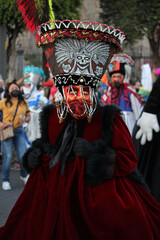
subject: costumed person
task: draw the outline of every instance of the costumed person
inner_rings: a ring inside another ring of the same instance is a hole
[[[125,119],[125,121],[128,127],[131,134],[136,121],[140,115],[141,111],[142,104],[140,99],[135,91],[128,82],[129,82],[131,74],[132,67],[134,64],[134,62],[131,57],[125,54],[115,54],[112,59],[111,62],[108,67],[108,72],[111,78],[111,82],[108,85],[107,90],[100,100],[102,100],[104,104],[114,104],[120,107],[123,112]]]
[[[160,203],[160,158],[159,145],[160,131],[159,133],[160,127],[160,90],[160,69],[157,69],[156,72],[157,76],[158,76],[156,81],[153,85],[151,92],[144,106],[142,113],[135,126],[133,133],[133,140],[136,150],[138,161],[138,168],[148,184],[150,188],[152,196]]]
[[[25,130],[26,134],[26,141],[28,146],[31,146],[32,142],[36,139],[40,137],[39,115],[39,114],[44,106],[49,104],[51,102],[42,94],[37,89],[37,87],[42,81],[45,77],[44,73],[42,69],[34,66],[25,66],[23,70],[24,80],[24,84],[23,89],[24,97],[27,101],[29,105],[31,117],[31,119],[29,123],[24,125]]]
[[[23,79],[24,86],[23,87],[23,91],[25,99],[29,102],[30,106],[36,105],[37,107],[37,103],[32,103],[29,101],[33,100],[37,100],[39,95],[40,95],[38,91],[37,90],[37,85],[41,84],[42,80],[45,79],[44,71],[40,68],[33,66],[28,66],[28,65],[23,68],[24,81]]]
[[[121,239],[126,240],[144,239],[149,240],[160,239],[160,206],[141,185],[129,176],[136,169],[137,161],[131,137],[127,127],[122,118],[120,109],[115,106],[109,105],[102,107],[97,106],[95,94],[95,90],[114,52],[119,51],[125,35],[121,31],[103,24],[66,20],[62,21],[58,20],[52,22],[44,23],[39,28],[40,37],[39,44],[43,48],[53,73],[55,83],[64,101],[58,102],[56,106],[52,105],[46,106],[41,114],[41,138],[35,141],[24,156],[24,165],[31,174],[24,190],[15,205],[4,227],[0,228],[0,239],[18,240],[22,239],[31,240],[36,239],[51,240],[55,239],[62,240],[80,239],[109,240]]]

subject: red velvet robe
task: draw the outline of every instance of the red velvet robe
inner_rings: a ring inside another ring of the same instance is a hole
[[[50,170],[48,166],[50,158],[43,154],[43,164],[37,169],[32,170],[30,177],[23,191],[12,210],[4,227],[0,228],[0,240],[7,240],[81,240],[160,240],[160,206],[139,184],[127,177],[137,166],[137,161],[134,148],[131,137],[125,124],[120,116],[117,113],[114,120],[114,129],[112,142],[112,146],[116,152],[116,160],[114,178],[103,182],[102,184],[92,187],[86,184],[84,178],[84,173],[85,159],[77,157],[74,161],[66,162],[64,177],[61,173],[60,162]],[[91,142],[97,139],[101,139],[102,127],[100,120],[100,112],[96,112],[90,124],[88,123],[85,128],[83,138]],[[54,108],[49,119],[49,135],[51,144],[53,145],[63,124],[59,124]]]

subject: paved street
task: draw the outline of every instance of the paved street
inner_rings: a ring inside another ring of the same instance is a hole
[[[24,184],[20,178],[20,174],[18,170],[11,170],[10,175],[10,181],[12,189],[13,190],[7,191],[2,190],[1,186],[2,182],[1,177],[1,164],[0,166],[0,227],[4,225],[11,210],[19,196],[23,190],[24,186]]]

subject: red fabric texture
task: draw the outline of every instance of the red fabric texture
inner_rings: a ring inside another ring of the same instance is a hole
[[[48,81],[41,84],[42,86],[50,88],[53,87],[54,83],[53,81],[49,79]]]
[[[116,152],[115,175],[113,179],[104,181],[103,184],[92,187],[85,184],[84,175],[85,159],[77,157],[73,162],[67,162],[63,177],[61,174],[61,167],[60,162],[50,170],[48,166],[50,158],[43,154],[43,164],[39,168],[32,171],[28,181],[23,191],[11,212],[5,226],[0,229],[0,240],[58,240],[114,240],[160,240],[160,205],[137,183],[130,179],[126,176],[136,168],[137,164],[134,147],[128,130],[120,116],[117,114],[114,121],[114,129],[112,145]],[[90,142],[101,138],[102,127],[100,121],[100,113],[96,113],[91,122],[86,125],[83,137]],[[50,141],[53,145],[63,124],[58,124],[58,119],[54,110],[51,115],[49,122]]]

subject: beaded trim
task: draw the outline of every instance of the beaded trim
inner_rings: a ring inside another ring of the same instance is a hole
[[[101,80],[101,79],[98,78],[94,76],[88,75],[90,76],[82,75],[69,74],[65,75],[65,74],[60,75],[62,74],[58,74],[53,76],[53,79],[57,88],[61,87],[62,86],[75,85],[90,86],[92,88],[96,88]]]
[[[97,40],[100,41],[107,41],[112,42],[118,46],[119,48],[125,38],[125,36],[123,32],[118,29],[115,29],[114,27],[106,25],[107,24],[102,24],[95,22],[92,23],[88,21],[86,21],[72,20],[74,21],[68,20],[59,21],[61,20],[54,20],[56,21],[44,23],[38,27],[37,32],[40,37],[40,41],[38,42],[38,46],[41,46],[42,44],[46,44],[52,41],[52,42],[57,38],[66,36],[71,37],[75,37],[81,39],[85,39],[86,42],[87,40],[93,41]],[[79,36],[76,36],[78,32]],[[85,36],[88,35],[90,36]]]

